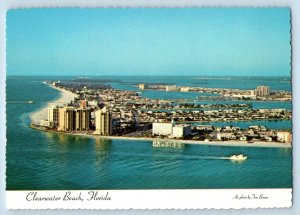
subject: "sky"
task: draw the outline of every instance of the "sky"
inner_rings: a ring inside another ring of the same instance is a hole
[[[258,8],[254,9],[240,8],[189,8],[123,9],[68,9],[23,9],[11,10],[7,12],[7,45],[6,49],[7,63],[7,75],[151,75],[180,75],[203,76],[207,75],[224,76],[290,76],[291,71],[290,20],[290,10],[286,8]]]

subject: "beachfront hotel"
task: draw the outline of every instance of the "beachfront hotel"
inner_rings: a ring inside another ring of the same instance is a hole
[[[82,108],[76,109],[73,107],[62,107],[64,108],[59,108],[59,114],[58,131],[74,131],[74,130],[78,131],[89,130],[90,128],[90,114],[91,114],[89,109],[84,109]]]
[[[95,111],[95,125],[96,129],[94,133],[94,134],[101,135],[106,135],[104,136],[112,135],[112,116],[108,108],[106,107],[105,107],[100,110]]]
[[[79,131],[84,130],[89,130],[90,128],[90,116],[91,114],[89,109],[78,108],[80,109],[75,109],[75,130]]]
[[[287,143],[291,143],[292,139],[292,136],[290,132],[284,131],[281,131],[277,132],[277,140],[280,142]]]
[[[155,135],[160,135],[167,136],[172,134],[173,130],[174,123],[172,122],[154,122],[152,125],[152,134]]]
[[[174,126],[173,127],[172,136],[175,138],[182,138],[188,136],[192,134],[192,131],[191,124],[179,124]]]
[[[64,108],[59,108],[59,116],[58,131],[72,131],[74,127],[74,108],[72,107],[62,107]]]
[[[59,119],[59,108],[54,106],[50,107],[52,108],[48,108],[48,120],[51,126],[52,125],[54,127],[58,125]]]
[[[159,136],[169,136],[175,138],[181,138],[191,135],[192,131],[191,126],[191,124],[180,124],[176,125],[173,121],[171,122],[154,122],[152,125],[152,135],[154,136],[158,135]]]
[[[80,102],[80,108],[76,108],[72,106],[60,107],[54,107],[48,108],[48,122],[47,126],[52,128],[56,126],[58,131],[87,131],[91,130],[91,109],[87,108],[86,109],[88,102],[84,100]],[[101,135],[112,135],[112,116],[108,108],[105,107],[101,109],[94,112],[95,120],[95,126],[96,128],[94,134]]]

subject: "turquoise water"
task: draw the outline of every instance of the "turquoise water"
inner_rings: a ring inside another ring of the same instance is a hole
[[[288,148],[265,148],[185,145],[183,148],[163,148],[153,147],[151,141],[109,140],[97,137],[92,138],[41,132],[29,128],[29,113],[44,105],[47,101],[57,98],[59,95],[57,91],[41,83],[41,81],[50,79],[50,77],[39,78],[25,77],[7,77],[7,101],[18,101],[35,100],[35,104],[7,104],[7,179],[7,190],[17,190],[38,189],[42,190],[61,189],[166,189],[229,188],[287,188],[292,187],[292,150]],[[250,158],[242,163],[236,163],[220,158],[241,153],[246,155]],[[290,121],[285,126],[283,122],[275,122],[284,127],[290,127]]]

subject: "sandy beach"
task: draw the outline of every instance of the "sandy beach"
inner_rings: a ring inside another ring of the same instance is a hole
[[[32,128],[46,132],[56,133],[66,135],[80,136],[85,137],[99,139],[123,140],[142,141],[153,141],[157,140],[175,143],[188,144],[202,145],[221,146],[243,147],[261,147],[282,148],[291,148],[292,144],[290,143],[272,142],[256,141],[252,143],[248,143],[247,141],[241,141],[237,140],[233,141],[209,141],[190,140],[168,139],[163,139],[144,137],[137,137],[115,136],[102,136],[91,134],[84,133],[68,132],[63,132],[45,129],[38,126],[31,125]]]
[[[246,141],[213,141],[205,142],[207,141],[187,140],[166,139],[160,139],[163,141],[178,143],[187,144],[205,145],[226,146],[250,147],[266,147],[287,148],[291,148],[291,143],[270,142],[268,142],[258,141],[253,143],[249,143]],[[115,139],[124,140],[149,141],[153,141],[158,139],[156,138],[148,138],[128,137],[108,136],[98,136],[99,139],[100,138]],[[93,135],[89,135],[92,136],[96,138],[97,138],[97,136]]]
[[[48,118],[48,108],[53,106],[66,104],[68,103],[76,97],[76,94],[73,93],[69,91],[56,87],[52,86],[47,84],[48,86],[53,88],[59,91],[60,92],[60,96],[58,99],[48,102],[47,105],[31,113],[29,117],[30,117],[32,123],[36,123],[36,124],[40,123],[40,120],[44,120]]]

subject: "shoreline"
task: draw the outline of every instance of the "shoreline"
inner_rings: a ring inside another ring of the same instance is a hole
[[[160,139],[158,140],[169,142],[184,144],[201,145],[222,146],[243,147],[261,147],[282,148],[291,148],[291,144],[286,143],[272,142],[268,142],[258,141],[253,143],[249,143],[245,141],[210,141],[210,142],[195,140],[189,140],[169,139]],[[140,137],[142,138],[136,137],[125,137],[119,136],[121,137],[115,136],[102,136],[90,135],[90,136],[103,138],[110,139],[128,140],[145,141],[153,141],[158,139],[159,138],[154,138]],[[87,135],[83,135],[81,136],[85,136]]]
[[[257,141],[253,143],[249,143],[246,141],[239,141],[241,140],[235,141],[208,141],[210,142],[196,140],[192,140],[170,139],[164,139],[145,137],[137,137],[115,136],[103,136],[91,134],[75,133],[66,132],[62,132],[51,130],[43,129],[40,127],[34,125],[30,125],[31,128],[44,132],[48,132],[58,134],[77,136],[92,138],[108,139],[113,140],[122,140],[143,141],[153,141],[158,140],[175,143],[184,144],[198,145],[219,146],[241,147],[255,147],[276,148],[291,148],[293,144],[289,143],[271,142]]]
[[[29,117],[32,124],[33,123],[39,124],[40,122],[40,120],[44,120],[48,118],[48,108],[49,108],[56,105],[69,103],[71,100],[75,100],[74,99],[77,95],[71,92],[61,88],[55,87],[44,82],[41,82],[44,84],[58,91],[59,91],[59,96],[58,98],[54,100],[50,100],[46,105],[30,113]]]
[[[48,84],[42,81],[42,83],[48,86],[59,91],[60,93],[58,98],[54,100],[49,101],[46,105],[30,113],[29,117],[31,122],[30,127],[37,130],[47,132],[68,135],[73,135],[87,137],[91,138],[114,139],[122,140],[143,141],[151,141],[158,140],[158,138],[144,137],[137,137],[115,136],[102,136],[90,134],[78,133],[62,132],[51,130],[45,129],[39,126],[40,120],[45,120],[48,116],[48,108],[58,103],[60,104],[64,104],[68,103],[72,100],[77,96],[76,94],[66,90]],[[177,143],[182,144],[204,145],[221,146],[244,147],[261,147],[284,148],[291,148],[293,144],[289,143],[270,142],[258,141],[253,143],[249,143],[246,141],[234,140],[236,141],[211,141],[207,142],[207,141],[192,140],[170,139],[159,139],[162,141]]]

